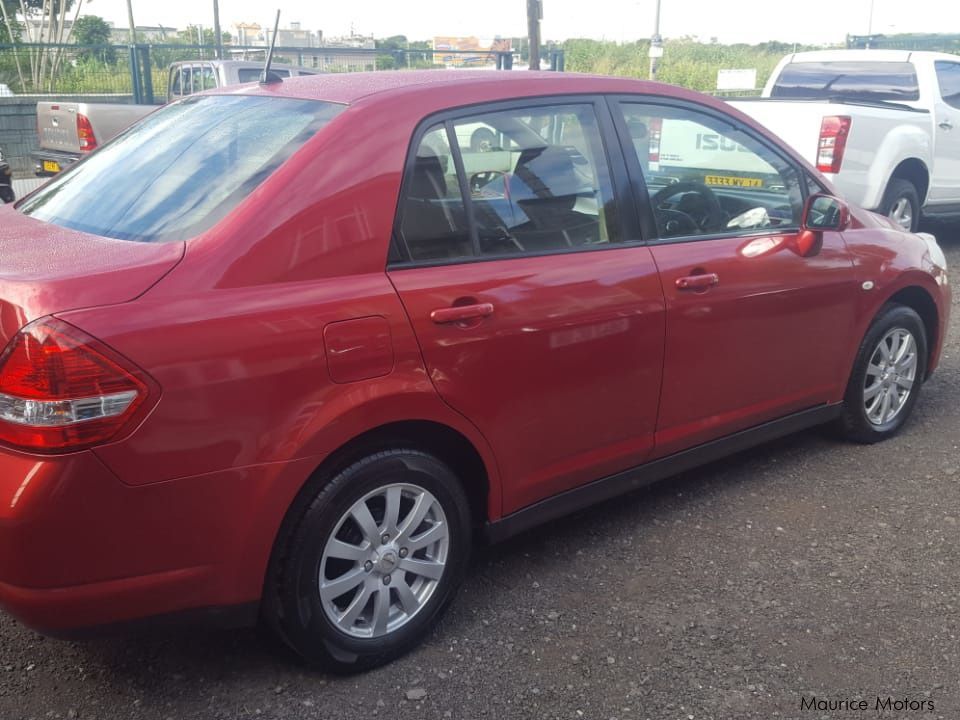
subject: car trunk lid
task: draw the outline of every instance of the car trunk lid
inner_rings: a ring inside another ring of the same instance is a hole
[[[184,242],[150,244],[104,238],[68,229],[23,216],[10,206],[0,206],[0,351],[25,324],[40,317],[79,308],[122,303],[136,298],[157,282],[179,262],[184,253]]]

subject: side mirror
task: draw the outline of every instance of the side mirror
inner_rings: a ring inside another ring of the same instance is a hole
[[[795,252],[804,257],[814,255],[819,252],[822,242],[822,233],[827,230],[841,231],[849,227],[850,215],[848,206],[838,198],[822,194],[809,196],[804,208],[801,229],[793,244]]]

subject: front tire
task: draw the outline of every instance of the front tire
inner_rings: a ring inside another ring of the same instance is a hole
[[[919,226],[921,207],[919,195],[914,185],[909,181],[899,178],[892,178],[882,200],[879,212],[892,220],[903,229],[910,232],[916,232]]]
[[[916,403],[924,377],[928,356],[926,331],[922,319],[912,308],[889,303],[881,311],[870,327],[859,349],[846,392],[839,424],[842,434],[852,441],[869,444],[884,440],[896,434],[906,423]]]
[[[287,643],[306,660],[333,672],[357,672],[381,665],[415,648],[440,618],[464,577],[471,545],[470,511],[466,495],[450,468],[435,457],[416,450],[394,450],[373,454],[347,467],[313,492],[280,540],[267,589],[269,596],[264,604],[267,619]]]

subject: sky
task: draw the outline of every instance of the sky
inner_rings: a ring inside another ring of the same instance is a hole
[[[668,38],[693,35],[707,41],[714,37],[724,43],[740,42],[755,43],[771,40],[816,44],[842,42],[846,34],[867,34],[873,6],[873,33],[960,31],[960,4],[953,0],[909,0],[909,12],[904,12],[905,0],[671,0],[661,0],[661,34]],[[526,0],[333,0],[220,0],[221,25],[225,31],[236,21],[271,24],[276,8],[282,10],[281,27],[298,20],[304,29],[322,30],[327,37],[355,33],[380,37],[404,33],[411,40],[431,38],[435,35],[492,37],[526,35]],[[623,41],[649,37],[653,31],[656,0],[544,0],[542,38],[556,40],[578,37]],[[212,26],[212,0],[132,0],[136,24],[182,27],[192,24]],[[97,14],[119,26],[127,27],[126,0],[86,0],[84,14]]]

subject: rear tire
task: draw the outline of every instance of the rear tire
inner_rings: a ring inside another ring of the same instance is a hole
[[[857,443],[870,444],[884,440],[896,434],[906,423],[917,401],[927,366],[927,340],[925,327],[919,315],[911,308],[895,304],[889,304],[883,307],[867,332],[858,351],[845,395],[842,414],[838,422],[839,430],[844,437]]]
[[[921,206],[918,192],[912,183],[901,178],[892,178],[889,183],[880,206],[879,212],[894,221],[897,225],[910,232],[916,232],[919,226],[921,211]]]
[[[337,673],[359,672],[384,664],[414,648],[438,622],[465,575],[471,542],[471,525],[468,499],[451,469],[435,457],[416,450],[400,449],[376,453],[350,465],[324,483],[318,481],[295,508],[288,528],[278,540],[266,588],[264,617],[293,650],[311,663]]]

